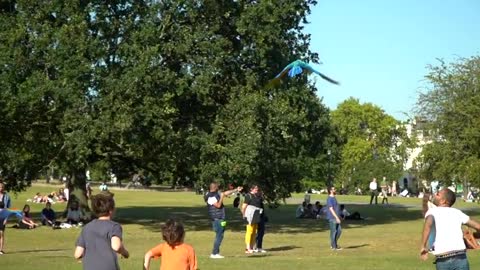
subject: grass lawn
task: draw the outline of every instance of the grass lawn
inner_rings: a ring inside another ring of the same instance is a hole
[[[371,206],[366,204],[370,199],[366,196],[338,196],[338,202],[346,204],[349,211],[357,211],[370,218],[365,221],[347,221],[342,224],[343,233],[339,243],[345,250],[335,252],[330,250],[327,225],[325,220],[298,220],[294,218],[296,208],[299,201],[303,198],[303,194],[295,194],[288,204],[267,212],[270,219],[264,241],[264,246],[269,252],[265,254],[248,256],[244,254],[244,226],[238,210],[232,207],[233,198],[227,199],[227,229],[220,253],[227,257],[222,260],[209,259],[214,237],[202,197],[193,193],[179,192],[125,191],[114,190],[117,207],[116,220],[122,224],[124,233],[124,242],[131,255],[130,259],[119,259],[121,269],[141,269],[144,252],[161,242],[160,225],[167,217],[175,216],[183,221],[187,229],[186,242],[194,246],[198,258],[199,268],[203,270],[227,269],[232,270],[242,270],[250,266],[254,269],[282,270],[303,269],[344,269],[435,269],[432,260],[425,262],[418,259],[420,236],[423,221],[420,208],[421,200],[414,198],[390,198],[390,206]],[[15,269],[82,269],[81,264],[72,258],[76,239],[81,229],[71,229],[53,230],[45,226],[34,230],[19,230],[10,228],[13,223],[9,223],[6,233],[6,255],[0,255],[0,270]],[[35,186],[16,197],[12,194],[14,208],[21,209],[27,198],[32,198],[36,192],[46,193],[59,188],[40,186]],[[456,206],[463,209],[476,219],[480,221],[480,212],[477,205],[459,202]],[[480,269],[480,256],[474,251],[469,253],[470,269]],[[31,204],[34,217],[38,217],[43,205]],[[326,199],[326,195],[312,195],[312,202],[319,200],[323,205]],[[65,204],[54,204],[54,209],[58,211],[64,210]],[[154,261],[152,269],[159,269],[159,261]]]

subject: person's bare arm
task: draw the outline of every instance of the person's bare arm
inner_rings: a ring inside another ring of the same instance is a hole
[[[341,222],[341,220],[336,213],[333,207],[331,206],[330,205],[329,210],[331,213],[335,218],[337,223],[340,224]]]
[[[84,249],[85,251],[84,247],[78,246],[77,245],[74,253],[75,260],[76,259],[78,260],[82,258],[84,254]]]
[[[121,239],[117,236],[113,236],[111,239],[111,247],[115,252],[119,253],[122,257],[127,258],[129,257],[129,253],[124,246]]]
[[[150,251],[149,251],[145,254],[144,259],[144,270],[149,270],[150,262],[150,261],[153,256],[152,252]]]
[[[480,231],[480,223],[479,223],[476,221],[472,219],[468,219],[470,220],[464,225],[466,225],[471,228],[476,229],[474,230]]]
[[[430,215],[426,217],[423,230],[421,243],[420,258],[423,260],[427,260],[428,256],[427,244],[429,236],[433,222],[434,218]]]

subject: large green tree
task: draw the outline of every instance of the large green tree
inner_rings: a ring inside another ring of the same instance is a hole
[[[441,60],[437,66],[430,66],[430,71],[426,78],[429,83],[427,89],[419,95],[417,106],[417,114],[427,121],[426,129],[432,140],[432,144],[425,147],[417,161],[417,165],[422,176],[429,180],[436,179],[444,180],[448,185],[452,180],[458,183],[469,182],[476,185],[480,184],[479,166],[480,160],[480,57],[474,56],[469,58],[462,58],[449,64]]]
[[[405,127],[398,120],[387,114],[380,108],[374,104],[368,103],[361,104],[358,99],[350,98],[338,105],[337,109],[332,112],[332,118],[333,124],[337,129],[343,141],[341,149],[341,162],[337,180],[352,185],[367,185],[371,178],[375,177],[380,179],[384,176],[389,179],[396,179],[403,173],[403,166],[407,158],[407,150],[411,147],[413,142],[407,136]]]
[[[316,97],[306,77],[292,80],[278,89],[265,89],[264,85],[291,60],[299,59],[317,61],[317,55],[309,51],[309,36],[301,31],[314,0],[274,1],[127,1],[21,1],[2,7],[1,63],[1,113],[6,116],[1,119],[0,165],[3,177],[8,178],[9,188],[20,189],[43,169],[57,168],[69,176],[77,189],[84,189],[87,168],[110,168],[121,180],[140,170],[160,181],[190,185],[197,181],[207,182],[228,175],[242,178],[247,182],[262,180],[272,191],[269,198],[286,197],[301,177],[324,174],[325,146],[330,137],[328,112]],[[242,135],[233,128],[236,120],[243,122],[250,118],[256,119],[255,125],[245,126],[259,139],[251,147],[255,149],[252,155],[236,157],[248,158],[243,163],[255,164],[238,173],[225,166],[210,145],[220,145],[233,155]],[[254,115],[233,113],[243,109]],[[273,192],[279,184],[282,190]],[[291,140],[293,149],[287,148]]]

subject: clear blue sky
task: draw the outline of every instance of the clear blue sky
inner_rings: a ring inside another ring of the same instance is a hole
[[[318,95],[323,97],[323,103],[332,109],[350,96],[360,99],[362,103],[369,102],[374,103],[399,120],[408,119],[402,112],[411,113],[418,96],[418,91],[427,86],[424,77],[427,73],[426,65],[431,64],[435,65],[439,62],[435,58],[442,58],[448,61],[461,57],[468,57],[480,54],[480,0],[318,0],[318,4],[312,8],[312,13],[309,18],[310,24],[305,27],[305,31],[311,34],[311,50],[318,53],[323,64],[315,67],[327,75],[341,82],[340,86],[331,85],[317,77],[311,77],[317,81]]]

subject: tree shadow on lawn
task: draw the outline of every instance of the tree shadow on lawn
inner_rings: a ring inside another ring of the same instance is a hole
[[[176,207],[168,206],[130,206],[128,207],[119,207],[116,211],[116,220],[123,224],[139,224],[150,230],[158,232],[161,231],[161,224],[165,222],[168,218],[175,218],[181,220],[184,224],[187,230],[195,231],[212,230],[212,226],[208,215],[206,206],[187,207],[181,206]],[[422,214],[420,209],[411,206],[371,205],[346,204],[346,209],[351,213],[358,211],[362,217],[367,217],[367,220],[346,220],[342,222],[342,227],[346,229],[351,228],[351,229],[368,226],[386,224],[423,219]],[[326,220],[322,219],[296,219],[295,216],[296,205],[283,205],[276,209],[266,209],[266,213],[269,219],[267,226],[268,233],[309,233],[315,231],[321,231],[328,230],[328,224]],[[245,223],[241,216],[240,210],[231,206],[226,206],[227,230],[240,232],[245,230]]]

